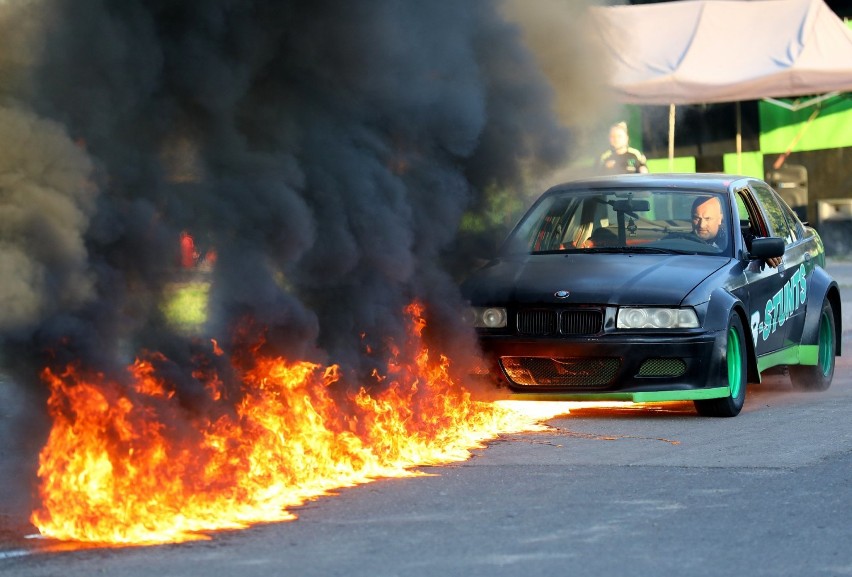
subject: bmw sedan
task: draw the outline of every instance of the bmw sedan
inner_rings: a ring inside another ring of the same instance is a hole
[[[828,389],[841,348],[841,301],[837,284],[825,269],[824,247],[817,232],[802,221],[767,183],[755,178],[715,174],[638,174],[591,178],[554,186],[541,195],[512,231],[496,256],[461,285],[469,306],[469,322],[475,327],[487,365],[484,372],[516,398],[549,400],[692,401],[699,415],[735,417],[743,407],[749,382],[759,382],[765,370],[786,365],[793,386],[807,391]]]

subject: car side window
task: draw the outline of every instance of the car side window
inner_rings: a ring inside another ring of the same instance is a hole
[[[739,228],[744,240],[745,245],[748,250],[751,250],[751,242],[754,238],[768,236],[763,219],[757,206],[754,199],[749,194],[749,190],[739,190],[736,195],[736,199],[740,222],[739,223]]]
[[[762,205],[766,214],[771,231],[773,236],[784,238],[786,244],[794,243],[797,238],[787,219],[787,217],[775,197],[774,193],[770,188],[754,184],[752,188]]]
[[[748,211],[748,208],[741,194],[737,194],[736,199],[740,222],[739,224],[741,231],[745,234],[747,230],[751,230],[751,218]]]
[[[803,238],[804,234],[804,226],[796,213],[782,200],[780,199],[779,204],[787,220],[792,233],[793,233],[793,241]],[[776,200],[778,196],[776,192]]]

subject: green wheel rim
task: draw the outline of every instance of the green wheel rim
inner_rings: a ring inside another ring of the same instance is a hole
[[[824,376],[827,376],[831,370],[833,357],[833,337],[831,329],[831,324],[826,311],[822,313],[819,334],[819,347],[818,351],[819,365]]]
[[[733,328],[730,328],[728,332],[727,353],[727,367],[730,392],[732,398],[738,398],[742,387],[742,356],[739,333]]]

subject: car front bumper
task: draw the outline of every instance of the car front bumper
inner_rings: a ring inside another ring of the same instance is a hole
[[[695,334],[633,335],[620,333],[581,338],[527,339],[510,336],[480,334],[480,344],[490,364],[487,372],[498,379],[497,386],[508,388],[514,398],[542,400],[570,400],[651,402],[692,400],[727,397],[730,393],[727,380],[726,330]]]

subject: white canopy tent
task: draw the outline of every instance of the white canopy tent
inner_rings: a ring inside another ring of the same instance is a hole
[[[838,93],[852,91],[852,30],[821,0],[683,0],[672,2],[591,8],[593,21],[609,54],[609,84],[619,101],[627,104],[670,105],[670,159],[673,155],[674,105],[712,103],[763,99],[790,107],[777,98],[811,96],[801,107]]]

